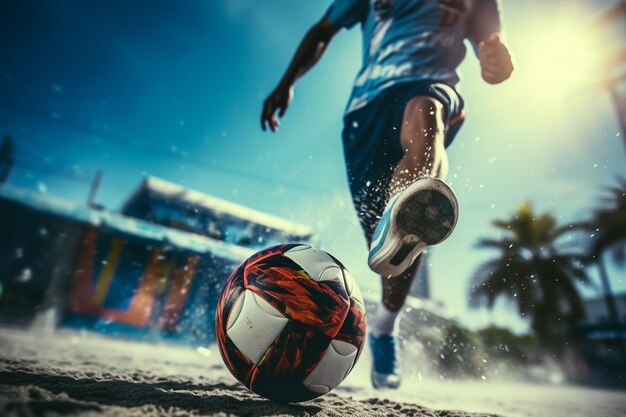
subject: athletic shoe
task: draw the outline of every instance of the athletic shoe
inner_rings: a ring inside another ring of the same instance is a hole
[[[369,344],[372,352],[373,360],[371,378],[373,386],[378,389],[384,388],[393,389],[397,389],[401,382],[401,378],[397,368],[397,356],[395,340],[394,336],[390,334],[383,334],[378,337],[374,337],[370,332],[369,337]]]
[[[458,205],[455,194],[446,183],[438,179],[430,177],[423,177],[418,179],[407,188],[390,199],[375,229],[370,247],[368,263],[371,269],[385,277],[398,276],[406,270],[426,247],[437,244],[445,240],[451,233],[455,227],[458,215]]]

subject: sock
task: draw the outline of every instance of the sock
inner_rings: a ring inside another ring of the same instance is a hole
[[[378,337],[384,334],[390,334],[394,333],[395,329],[396,319],[399,313],[391,311],[382,304],[379,307],[371,328],[371,333],[374,337]]]

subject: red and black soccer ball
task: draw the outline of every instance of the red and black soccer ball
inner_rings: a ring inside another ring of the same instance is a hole
[[[286,244],[268,248],[252,256],[238,267],[229,278],[219,300],[216,316],[216,332],[220,353],[230,372],[250,390],[273,401],[284,402],[298,402],[312,399],[327,393],[341,383],[354,366],[362,350],[366,329],[366,318],[363,300],[357,284],[340,262],[324,251],[302,244]]]

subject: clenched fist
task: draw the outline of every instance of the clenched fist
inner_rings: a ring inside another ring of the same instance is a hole
[[[483,79],[490,84],[497,84],[502,82],[509,78],[514,68],[510,54],[507,47],[502,43],[499,34],[493,34],[480,43],[478,48],[478,52],[482,75]]]

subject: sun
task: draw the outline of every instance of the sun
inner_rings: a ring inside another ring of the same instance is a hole
[[[525,25],[523,40],[515,52],[518,63],[517,68],[521,77],[519,85],[527,95],[531,95],[545,105],[557,105],[572,99],[573,95],[590,88],[593,88],[601,83],[604,75],[602,63],[603,57],[603,43],[600,34],[579,15],[556,16],[546,16]]]

